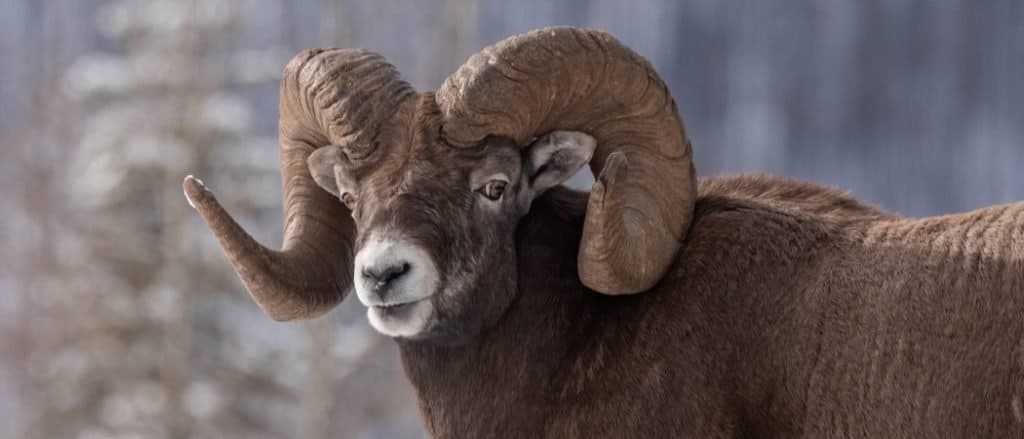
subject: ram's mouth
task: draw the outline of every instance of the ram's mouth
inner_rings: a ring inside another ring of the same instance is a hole
[[[373,305],[368,307],[367,316],[371,325],[379,332],[390,337],[401,338],[410,338],[420,336],[428,327],[433,317],[434,308],[429,296],[422,298],[404,302]]]
[[[380,315],[390,317],[397,317],[413,308],[417,305],[429,299],[430,296],[405,302],[401,302],[382,304],[377,304],[370,307]]]
[[[389,304],[382,305],[378,305],[372,306],[381,312],[387,314],[391,314],[398,313],[411,307],[416,304],[422,300],[417,300],[417,301]]]

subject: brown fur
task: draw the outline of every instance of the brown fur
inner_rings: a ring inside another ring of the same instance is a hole
[[[517,229],[518,295],[498,323],[465,345],[453,346],[402,342],[403,363],[417,392],[427,427],[434,437],[617,437],[1023,437],[1021,399],[1024,395],[1024,203],[923,220],[903,220],[825,188],[767,177],[735,177],[701,181],[693,226],[670,275],[652,290],[636,296],[606,296],[589,291],[577,281],[574,261],[585,208],[585,195],[558,188],[541,197]]]

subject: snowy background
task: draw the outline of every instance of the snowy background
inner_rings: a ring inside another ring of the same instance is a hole
[[[399,438],[422,436],[418,413],[392,344],[371,331],[356,300],[314,322],[281,324],[266,318],[246,296],[212,238],[181,196],[180,181],[186,173],[200,174],[244,224],[269,245],[280,243],[280,196],[276,139],[277,82],[284,63],[302,48],[327,46],[362,47],[384,53],[418,89],[433,89],[470,54],[501,37],[551,24],[584,25],[606,29],[649,58],[669,83],[691,134],[700,175],[765,171],[840,187],[886,208],[912,216],[939,214],[1024,199],[1024,3],[1016,0],[853,0],[772,2],[703,0],[563,1],[452,0],[432,1],[328,0],[3,0],[0,9],[0,201],[5,208],[0,232],[0,438],[204,437]]]

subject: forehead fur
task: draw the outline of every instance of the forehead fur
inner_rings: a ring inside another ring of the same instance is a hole
[[[522,159],[520,151],[512,140],[504,137],[489,137],[477,145],[466,148],[452,147],[444,140],[441,116],[431,93],[424,93],[415,104],[406,106],[396,119],[403,122],[394,124],[391,129],[382,132],[375,140],[378,144],[374,152],[362,160],[352,162],[348,171],[356,181],[362,184],[373,180],[377,190],[385,188],[380,186],[400,186],[420,177],[434,179],[449,179],[453,175],[467,176],[474,182],[488,174],[503,173],[514,180]]]

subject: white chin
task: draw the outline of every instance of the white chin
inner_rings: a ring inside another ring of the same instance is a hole
[[[390,308],[372,306],[368,308],[367,315],[370,325],[379,332],[390,337],[415,337],[427,329],[434,311],[430,298]]]

